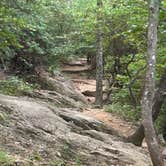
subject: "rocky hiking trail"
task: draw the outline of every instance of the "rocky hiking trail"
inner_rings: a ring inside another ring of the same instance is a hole
[[[89,73],[91,73],[91,66],[87,64],[87,59],[85,58],[79,58],[75,60],[73,60],[71,61],[62,65],[62,72],[70,78],[68,79],[71,79],[78,90],[84,95],[85,95],[86,99],[93,105],[95,101],[96,82],[95,77],[88,78],[90,77]],[[128,122],[117,116],[113,115],[110,113],[104,111],[104,109],[88,108],[82,110],[84,114],[94,118],[101,121],[106,124],[111,126],[115,129],[121,133],[126,136],[128,136],[133,132],[135,128],[132,124],[133,123]],[[103,99],[107,98],[106,97],[106,82],[104,79],[103,84],[103,90],[104,94],[103,95]]]
[[[53,76],[41,69],[36,69],[38,74],[39,81],[45,88],[31,92],[19,97],[13,96],[9,96],[0,94],[0,150],[2,150],[13,156],[15,160],[11,166],[150,166],[152,165],[146,148],[137,147],[132,144],[124,142],[123,138],[133,132],[134,128],[131,123],[127,122],[116,116],[106,112],[102,109],[93,108],[95,89],[95,80],[88,74],[91,72],[90,66],[86,64],[86,59],[78,59],[78,60],[63,64],[61,68],[63,72],[55,72]]]

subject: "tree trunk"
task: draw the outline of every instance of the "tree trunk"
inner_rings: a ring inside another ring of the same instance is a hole
[[[98,20],[96,39],[97,45],[96,62],[96,95],[95,104],[100,107],[102,107],[103,99],[103,89],[102,85],[103,77],[103,56],[102,39],[102,22],[101,11],[100,11],[102,7],[102,0],[97,0],[98,13],[97,14],[97,22]]]
[[[153,103],[154,103],[153,106],[152,112],[153,120],[154,121],[156,120],[160,112],[162,106],[165,100],[166,84],[166,67],[163,74],[164,75],[162,75],[159,83],[158,88],[155,93],[155,95]],[[145,135],[144,134],[144,129],[142,124],[137,128],[136,132],[127,138],[127,141],[132,143],[136,145],[137,146],[141,146]]]
[[[160,151],[155,131],[153,124],[152,116],[152,112],[153,102],[155,90],[155,74],[156,58],[157,40],[157,36],[158,16],[159,4],[158,0],[149,0],[149,18],[148,31],[148,35],[147,58],[147,64],[145,80],[145,86],[143,95],[142,100],[142,117],[143,121],[142,122],[144,127],[144,131],[146,140],[152,161],[154,166],[164,166],[163,160]]]

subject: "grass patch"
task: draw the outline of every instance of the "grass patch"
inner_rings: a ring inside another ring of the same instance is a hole
[[[10,165],[14,164],[14,158],[13,158],[6,153],[2,151],[0,151],[0,165],[3,166],[12,166]]]

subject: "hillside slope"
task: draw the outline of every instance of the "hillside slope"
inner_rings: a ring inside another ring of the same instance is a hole
[[[127,143],[124,143],[120,137],[116,137],[117,133],[112,127],[112,126],[94,118],[82,112],[85,109],[89,108],[89,105],[83,103],[76,98],[78,97],[71,98],[70,94],[57,92],[58,91],[39,90],[41,91],[36,91],[32,94],[27,94],[32,97],[13,97],[4,95],[0,95],[0,150],[7,152],[15,158],[13,165],[28,166],[36,165],[37,166],[43,165],[47,166],[62,165],[70,166],[74,165],[89,166],[106,166],[115,165],[125,166],[129,165],[138,166],[150,166],[151,162],[146,150]],[[57,85],[64,86],[65,80],[57,82]],[[65,84],[66,89],[70,88],[71,84]],[[59,76],[52,78],[56,82],[59,78]],[[78,96],[77,92],[74,96]]]
[[[62,160],[69,166],[79,161],[83,165],[92,166],[96,165],[105,166],[112,164],[113,165],[129,165],[146,166],[150,165],[150,160],[147,156],[144,150],[133,145],[124,143],[114,136],[109,134],[109,128],[106,129],[105,125],[100,121],[84,115],[76,110],[69,108],[57,108],[52,106],[48,106],[48,104],[38,100],[37,101],[31,98],[23,97],[13,97],[0,95],[0,112],[5,118],[0,120],[0,145],[1,149],[5,150],[19,159],[29,161],[32,157],[32,162],[35,155],[40,156],[41,160],[33,162],[39,165],[49,165],[50,161],[57,161]]]

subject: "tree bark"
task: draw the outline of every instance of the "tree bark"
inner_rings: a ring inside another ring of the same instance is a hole
[[[97,18],[98,25],[97,26],[96,42],[97,46],[96,61],[96,93],[95,104],[100,107],[102,107],[103,101],[103,87],[102,83],[103,79],[103,56],[102,39],[102,21],[101,12],[102,4],[102,0],[97,0],[97,5],[98,9]]]
[[[145,85],[144,92],[142,98],[142,116],[145,136],[148,147],[152,162],[154,166],[164,166],[164,165],[158,142],[153,124],[152,116],[152,112],[153,102],[155,91],[155,73],[156,59],[157,39],[157,34],[158,18],[159,4],[158,0],[149,0],[149,15],[148,34],[147,38],[148,36],[147,57],[147,63],[145,81]]]
[[[160,80],[157,90],[156,90],[154,99],[153,104],[154,102],[152,112],[153,121],[155,121],[157,118],[160,112],[162,106],[165,100],[166,93],[165,95],[166,89],[166,67],[164,71],[164,72],[161,77]],[[136,132],[127,138],[127,141],[132,143],[136,145],[137,146],[141,146],[144,138],[145,137],[144,132],[144,128],[142,124],[137,128]]]

